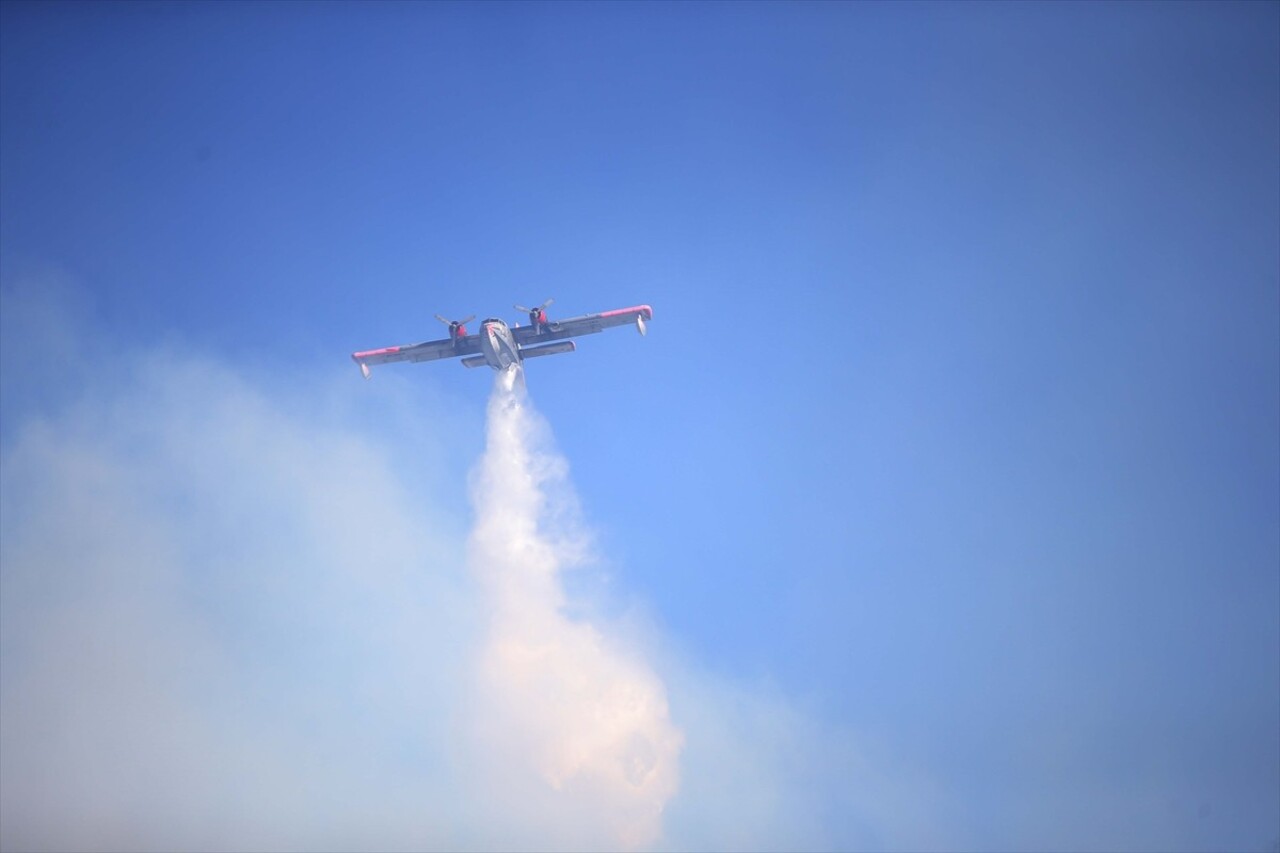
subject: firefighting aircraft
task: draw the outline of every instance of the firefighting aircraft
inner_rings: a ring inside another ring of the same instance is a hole
[[[486,364],[498,372],[525,359],[574,351],[577,345],[567,338],[599,332],[614,326],[634,324],[641,335],[646,334],[646,322],[652,318],[652,309],[647,304],[561,320],[548,320],[545,309],[555,300],[548,299],[538,307],[531,309],[516,305],[515,309],[529,314],[529,326],[509,326],[501,319],[489,318],[481,322],[479,334],[467,334],[466,324],[474,320],[474,315],[461,320],[449,320],[437,314],[435,318],[449,327],[449,337],[445,339],[354,353],[352,357],[366,379],[370,377],[370,366],[402,361],[420,362],[462,356],[461,363],[470,369]]]

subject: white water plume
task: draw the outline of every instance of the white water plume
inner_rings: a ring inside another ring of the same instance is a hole
[[[565,460],[552,449],[548,429],[529,404],[519,366],[497,376],[488,408],[487,448],[471,484],[476,517],[468,553],[469,563],[482,588],[489,613],[488,635],[478,669],[476,731],[495,777],[514,787],[504,808],[515,808],[511,824],[541,823],[560,844],[629,847],[652,845],[660,834],[663,808],[676,791],[682,735],[669,718],[664,685],[639,654],[624,647],[590,622],[568,617],[561,573],[584,559],[586,550],[567,485]]]

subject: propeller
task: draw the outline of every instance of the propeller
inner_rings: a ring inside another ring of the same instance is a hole
[[[475,319],[475,315],[470,315],[464,319],[451,321],[439,314],[434,314],[435,318],[449,327],[450,338],[456,342],[460,338],[466,334],[465,325]]]
[[[437,313],[434,315],[437,320],[446,325],[452,327],[459,327],[471,322],[476,318],[474,314],[460,320],[450,320]]]
[[[536,312],[541,312],[544,310],[554,302],[554,298],[549,298],[534,310],[517,304],[513,307],[517,310],[528,314],[532,314]]]

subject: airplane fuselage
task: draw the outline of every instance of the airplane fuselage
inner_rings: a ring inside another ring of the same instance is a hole
[[[503,320],[491,318],[483,321],[480,334],[480,346],[487,364],[495,370],[501,371],[513,364],[519,364],[521,360],[520,352],[510,329]]]

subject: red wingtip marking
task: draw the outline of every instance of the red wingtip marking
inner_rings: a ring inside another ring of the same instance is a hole
[[[648,305],[640,305],[631,307],[604,312],[599,316],[606,317],[618,316],[625,314],[639,313],[647,319],[652,319],[652,308]]]
[[[392,354],[400,351],[401,347],[398,346],[354,353],[352,355],[353,360],[358,361],[363,358],[380,355]]]

